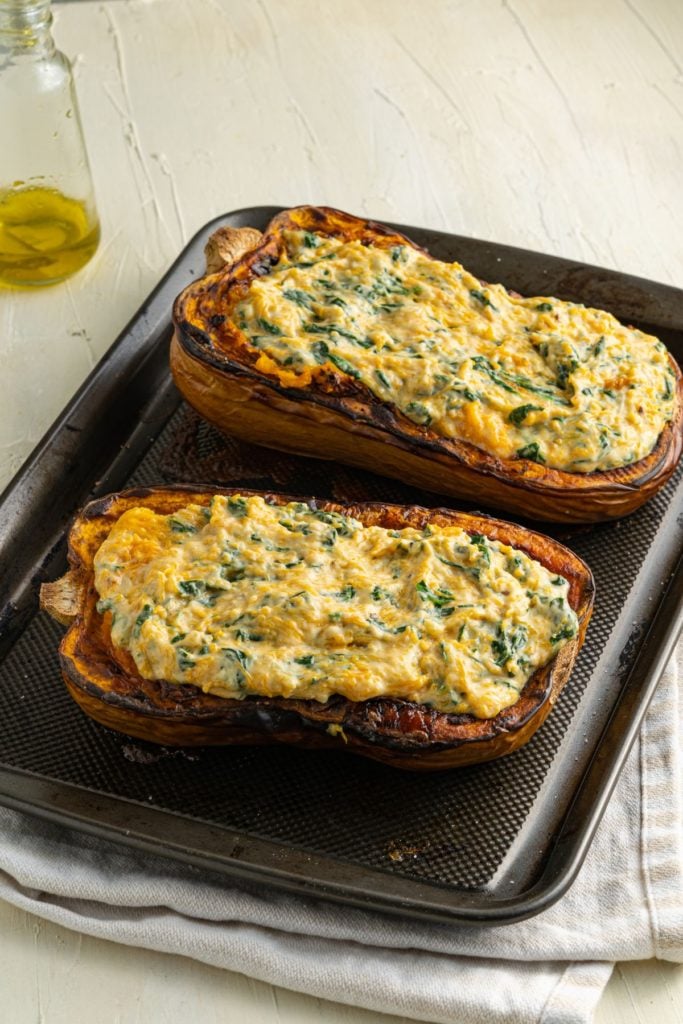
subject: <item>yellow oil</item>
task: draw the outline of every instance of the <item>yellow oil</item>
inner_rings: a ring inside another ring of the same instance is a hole
[[[89,216],[84,202],[66,196],[57,189],[37,186],[0,190],[0,285],[23,287],[52,284],[62,280],[79,270],[94,254],[100,238],[99,223]]]

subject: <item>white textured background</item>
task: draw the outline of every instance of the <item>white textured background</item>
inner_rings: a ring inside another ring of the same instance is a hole
[[[440,228],[571,257],[680,285],[683,281],[683,5],[679,0],[201,0],[115,0],[58,5],[54,35],[73,61],[103,227],[103,242],[93,262],[69,283],[37,293],[0,291],[0,483],[6,482],[187,241],[204,222],[225,211],[252,204],[322,202],[374,217]],[[4,907],[0,909],[2,955],[0,1021],[8,1024],[119,1021],[177,1022],[191,1011],[195,1019],[371,1024],[377,1015],[307,999],[180,959],[140,953],[81,938]],[[634,965],[616,974],[599,1015],[602,1024],[668,1024],[683,1021],[683,978],[673,965]],[[108,1016],[87,1014],[97,991]]]

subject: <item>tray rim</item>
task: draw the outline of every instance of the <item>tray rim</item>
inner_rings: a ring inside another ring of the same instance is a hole
[[[33,773],[0,762],[0,804],[134,848],[198,866],[242,882],[256,882],[303,895],[418,919],[454,923],[504,924],[535,915],[556,901],[575,880],[683,625],[683,552],[653,615],[649,629],[567,809],[557,834],[549,845],[540,874],[530,887],[511,897],[495,899],[482,890],[466,890],[346,862],[327,855],[310,855],[290,844],[268,840],[121,797]],[[105,384],[110,365],[125,356],[126,341],[187,256],[216,226],[239,218],[271,216],[283,207],[254,206],[226,212],[200,227],[49,428],[0,496],[0,552],[12,539],[12,506],[44,459],[50,456],[54,437],[64,430],[82,402]],[[550,266],[596,272],[609,280],[625,281],[654,295],[668,293],[683,301],[683,289],[618,272],[511,246],[434,230],[434,236],[473,242],[518,256],[542,257]],[[233,852],[204,851],[168,839],[178,821],[197,839],[211,846],[211,836],[219,834],[223,848],[229,837]],[[341,866],[366,877],[374,887],[323,877],[333,869],[338,873]],[[0,611],[0,630],[10,622],[9,635],[22,632],[25,615],[13,620],[10,600]],[[295,851],[288,869],[267,862],[273,849]],[[125,365],[133,373],[159,345],[158,338],[151,349],[134,353]],[[297,858],[319,871],[314,878],[303,876],[296,866]],[[430,229],[392,224],[410,237],[410,232],[431,233]],[[136,821],[132,828],[120,824],[121,813]],[[245,848],[259,859],[245,862]]]

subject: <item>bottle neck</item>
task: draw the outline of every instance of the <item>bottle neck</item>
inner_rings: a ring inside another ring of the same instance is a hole
[[[0,0],[0,52],[41,57],[54,51],[54,42],[51,35],[52,14],[49,0]]]

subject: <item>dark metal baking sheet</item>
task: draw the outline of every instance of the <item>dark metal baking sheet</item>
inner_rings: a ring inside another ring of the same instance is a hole
[[[219,217],[196,236],[73,399],[0,499],[0,801],[76,828],[184,861],[252,885],[271,886],[414,917],[453,922],[503,923],[536,913],[562,894],[576,875],[683,621],[683,581],[677,570],[683,548],[683,472],[644,508],[617,524],[548,530],[573,547],[594,569],[598,594],[594,618],[574,672],[550,718],[526,747],[501,761],[430,775],[414,775],[345,755],[276,747],[186,751],[155,748],[109,733],[85,717],[65,693],[55,661],[60,628],[36,610],[38,583],[61,574],[65,565],[64,535],[73,512],[91,497],[135,483],[197,482],[260,487],[342,500],[380,500],[444,504],[444,499],[377,476],[333,464],[276,453],[220,437],[183,404],[171,381],[167,364],[171,301],[184,284],[203,271],[203,242],[219,224],[264,226],[277,208],[255,207]],[[662,337],[679,360],[683,357],[683,292],[664,285],[518,249],[423,229],[401,228],[439,258],[457,259],[479,276],[530,294],[549,294],[599,306]]]

